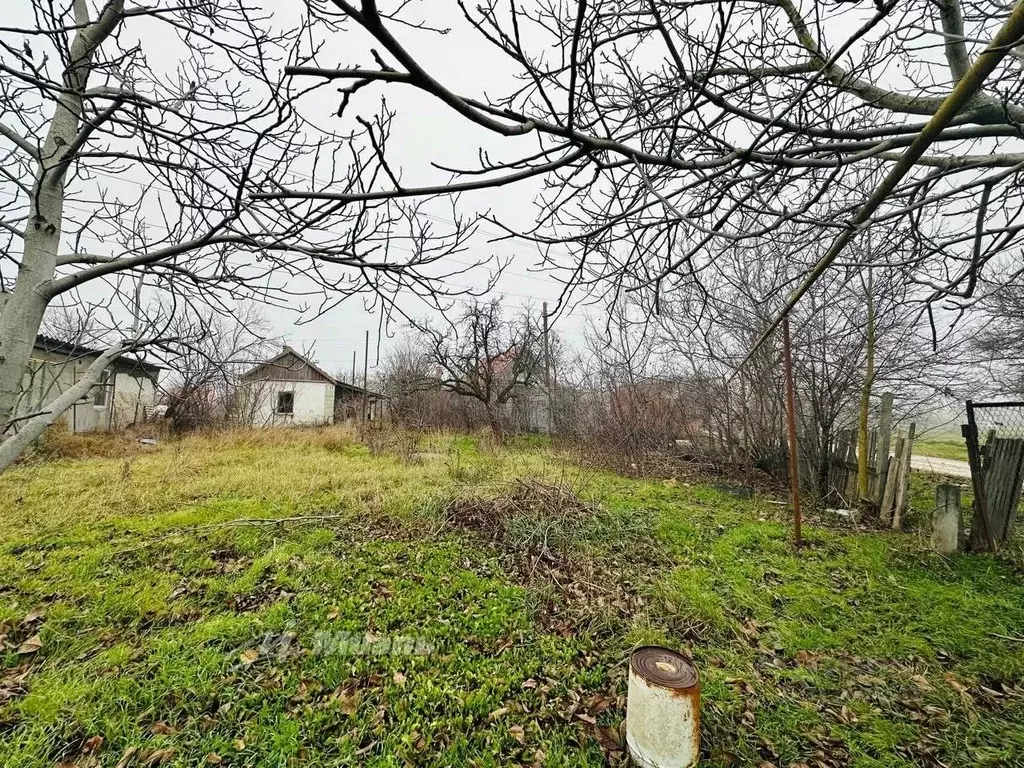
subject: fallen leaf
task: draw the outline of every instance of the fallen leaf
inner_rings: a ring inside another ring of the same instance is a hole
[[[521,726],[515,725],[510,727],[508,732],[517,742],[521,744],[525,744],[525,731]]]
[[[337,703],[341,712],[346,715],[352,715],[357,712],[360,701],[360,696],[358,692],[348,689],[338,689],[332,697]]]
[[[615,752],[622,751],[621,743],[617,731],[613,728],[606,726],[597,726],[596,731],[597,739],[602,748],[606,751]]]
[[[814,655],[805,650],[800,650],[795,656],[796,662],[801,665],[816,665],[817,661]]]
[[[177,729],[170,725],[162,721],[154,724],[150,729],[154,735],[170,735],[176,733]]]
[[[590,725],[596,725],[596,718],[590,715],[583,713],[577,713],[576,718]]]
[[[246,666],[252,665],[259,657],[259,649],[252,648],[241,652],[240,657],[241,662]]]
[[[962,694],[967,694],[968,690],[968,686],[965,685],[949,672],[945,676],[947,683],[957,691]]]
[[[406,676],[400,672],[395,672],[393,676],[393,680],[396,685],[400,686],[404,686],[407,680]]]
[[[44,614],[42,610],[37,609],[29,612],[22,620],[22,624],[29,624],[37,622],[44,618]]]
[[[97,735],[88,739],[83,743],[82,750],[82,754],[89,754],[97,752],[101,748],[104,741],[104,737]]]
[[[855,680],[864,685],[873,686],[884,685],[885,681],[877,677],[866,675],[858,675]]]
[[[369,752],[377,745],[378,741],[373,741],[363,747],[355,751],[355,756],[363,756]]]
[[[923,690],[928,691],[933,690],[932,686],[926,678],[922,674],[918,674],[911,677],[910,680],[918,687]]]
[[[138,751],[138,748],[133,746],[125,750],[115,767],[116,768],[126,768],[132,762],[135,755]]]
[[[23,642],[18,648],[17,653],[21,655],[34,653],[40,650],[43,646],[43,644],[39,634],[37,633]]]
[[[206,757],[206,763],[213,765],[217,765],[223,762],[223,758],[215,752],[210,752]]]
[[[241,751],[245,749],[246,745],[245,741],[240,738],[234,741],[233,744],[234,750]]]
[[[491,712],[488,717],[488,720],[493,722],[495,720],[503,716],[509,712],[509,709],[506,707],[502,707]]]

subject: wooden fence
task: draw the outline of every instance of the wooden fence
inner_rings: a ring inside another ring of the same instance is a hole
[[[867,448],[869,483],[869,496],[865,499],[860,498],[858,483],[857,429],[842,430],[828,448],[829,464],[829,486],[837,498],[833,500],[857,512],[877,512],[882,523],[899,530],[906,509],[911,461],[916,425],[911,422],[905,436],[897,436],[893,442],[892,425],[892,393],[885,393],[882,398],[882,404],[877,427],[869,430]]]
[[[963,427],[963,434],[966,439],[974,493],[974,508],[971,527],[970,548],[976,551],[995,551],[1010,539],[1020,499],[1022,483],[1024,479],[1024,402],[1000,402],[978,403],[968,400],[966,410],[968,423]],[[980,435],[985,433],[983,445]]]

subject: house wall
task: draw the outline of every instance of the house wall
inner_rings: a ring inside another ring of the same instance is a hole
[[[155,405],[156,395],[156,386],[152,379],[146,376],[134,376],[127,373],[117,373],[112,389],[112,406],[109,412],[108,426],[115,428],[123,428],[139,422],[146,418],[147,409],[151,409]]]
[[[323,381],[303,381],[297,380],[283,381],[259,380],[246,382],[245,395],[246,404],[244,410],[249,414],[252,426],[276,426],[324,424],[333,422],[334,404],[334,384]],[[290,392],[294,393],[293,412],[289,415],[276,413],[279,392]]]
[[[80,432],[98,431],[128,426],[144,419],[148,408],[154,406],[156,393],[155,383],[148,376],[116,372],[107,379],[105,403],[99,407],[93,403],[98,388],[94,388],[85,402],[75,405],[56,420],[65,424],[69,431]],[[22,393],[16,411],[20,417],[36,412],[80,379],[95,358],[91,356],[71,360],[36,348],[23,378]]]

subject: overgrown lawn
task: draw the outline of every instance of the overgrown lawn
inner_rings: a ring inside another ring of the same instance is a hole
[[[7,766],[197,766],[601,765],[620,762],[627,657],[636,644],[655,642],[678,648],[697,660],[703,685],[703,743],[707,765],[795,766],[1024,765],[1024,577],[1002,560],[977,556],[943,558],[924,552],[921,536],[809,529],[810,546],[794,551],[781,507],[762,499],[744,500],[678,480],[637,481],[583,468],[536,442],[498,450],[472,438],[375,436],[365,446],[340,429],[195,437],[125,458],[30,463],[0,477],[0,762]]]

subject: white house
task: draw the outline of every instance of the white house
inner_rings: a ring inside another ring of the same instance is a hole
[[[161,367],[130,356],[123,356],[110,365],[88,397],[76,404],[58,419],[73,432],[100,431],[125,427],[145,419],[155,405],[156,387]],[[36,339],[29,365],[23,377],[22,390],[16,410],[16,416],[28,416],[41,410],[43,406],[78,381],[102,351],[40,335]]]
[[[362,411],[365,394],[362,388],[340,381],[323,370],[310,360],[286,345],[280,354],[243,374],[242,402],[241,409],[243,420],[255,426],[313,425],[339,423],[350,418],[357,418]],[[367,392],[365,398],[369,419],[380,418],[382,399],[377,393]]]

